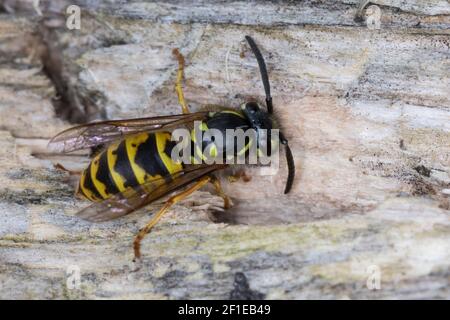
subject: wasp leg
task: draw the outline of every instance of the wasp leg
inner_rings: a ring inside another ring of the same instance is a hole
[[[223,199],[224,203],[224,209],[229,209],[231,206],[231,202],[230,198],[226,195],[222,188],[219,180],[215,176],[211,176],[211,180],[210,181],[213,185],[215,189],[219,196]]]
[[[244,169],[233,174],[228,176],[228,181],[231,183],[239,181],[242,177],[242,179],[244,182],[248,182],[251,180],[251,176],[249,176],[245,173]]]
[[[185,60],[183,56],[176,47],[172,52],[178,60],[178,68],[177,77],[175,85],[175,90],[178,96],[178,101],[181,106],[183,114],[187,114],[190,113],[189,109],[185,100],[183,91],[181,83],[184,77],[184,74]]]
[[[76,171],[70,170],[66,168],[61,164],[59,163],[54,164],[54,166],[55,169],[67,172],[69,175],[69,177],[64,178],[65,182],[69,182],[73,181],[74,177],[73,176],[81,175],[82,173],[82,171]],[[86,197],[82,195],[81,191],[80,190],[79,184],[78,184],[75,191],[74,196],[79,199],[86,199]]]
[[[60,163],[56,163],[54,166],[55,169],[61,170],[67,172],[71,175],[80,175],[81,173],[81,171],[76,171],[70,170],[66,168],[61,164]]]
[[[148,234],[156,223],[160,220],[163,215],[170,207],[188,196],[202,187],[210,181],[212,177],[206,176],[197,181],[196,183],[187,189],[169,198],[162,208],[159,211],[151,220],[151,221],[144,226],[139,232],[136,236],[133,243],[134,251],[135,261],[139,260],[141,256],[140,248],[142,239]]]

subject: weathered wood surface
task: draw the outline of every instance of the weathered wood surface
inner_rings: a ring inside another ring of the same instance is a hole
[[[40,1],[37,11],[31,1],[0,1],[0,175],[0,298],[223,298],[263,294],[265,298],[450,298],[450,4],[446,1],[370,1],[381,8],[381,29],[372,30],[354,19],[358,6],[357,1],[254,2],[190,1],[154,2],[70,1],[82,7],[81,30],[67,30],[62,15],[69,1]],[[257,65],[242,38],[248,33],[256,39],[268,63],[276,111],[292,147],[299,173],[290,196],[281,195],[287,171],[283,165],[276,176],[262,176],[258,169],[248,169],[252,181],[224,184],[236,206],[228,212],[217,211],[222,201],[205,189],[174,207],[143,243],[143,269],[133,273],[131,239],[159,204],[115,221],[95,225],[75,218],[74,213],[88,203],[73,198],[73,186],[67,175],[52,168],[57,161],[75,169],[87,165],[87,154],[64,156],[49,154],[45,147],[49,137],[76,122],[97,119],[180,113],[173,87],[176,65],[170,51],[177,46],[187,58],[185,92],[193,111],[210,102],[236,107],[249,97],[264,100]],[[236,272],[244,273],[253,292],[231,293]],[[77,265],[81,274],[81,287],[74,289],[67,285],[67,269]],[[368,290],[366,283],[372,269],[380,268],[381,290]]]

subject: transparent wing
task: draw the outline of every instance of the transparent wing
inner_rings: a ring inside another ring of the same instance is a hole
[[[51,139],[48,146],[52,151],[65,153],[77,150],[98,146],[121,138],[126,135],[136,134],[142,132],[151,132],[174,129],[188,123],[198,120],[205,120],[209,112],[198,112],[196,113],[154,117],[131,119],[105,121],[99,122],[95,122],[70,128],[60,133]]]
[[[151,181],[133,188],[129,188],[101,202],[94,203],[76,214],[83,219],[93,222],[101,222],[117,218],[128,214],[152,202],[177,189],[185,186],[193,182],[202,177],[215,171],[227,167],[223,164],[217,164],[215,165],[193,165],[175,174],[170,182],[166,182],[163,178],[157,180]]]

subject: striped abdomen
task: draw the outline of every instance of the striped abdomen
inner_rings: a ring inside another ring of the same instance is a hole
[[[82,172],[78,192],[90,200],[97,201],[108,198],[112,195],[123,191],[127,188],[136,186],[149,181],[158,181],[158,183],[163,183],[172,179],[171,174],[182,169],[182,164],[175,163],[171,158],[171,152],[176,143],[171,140],[171,134],[166,132],[159,132],[155,133],[144,133],[137,135],[128,137],[120,142],[112,144],[106,149],[94,157],[87,169]]]

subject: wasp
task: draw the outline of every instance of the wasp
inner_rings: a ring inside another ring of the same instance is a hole
[[[228,164],[182,163],[172,160],[171,155],[175,142],[171,140],[173,130],[182,126],[192,127],[193,122],[200,123],[202,128],[212,128],[224,132],[228,129],[251,128],[258,132],[264,129],[269,131],[276,128],[276,123],[273,117],[273,106],[267,69],[262,55],[254,40],[249,36],[245,37],[257,61],[265,93],[265,108],[255,101],[250,101],[242,104],[240,109],[221,107],[214,111],[203,111],[191,113],[185,100],[181,84],[184,77],[185,59],[178,50],[174,48],[173,53],[178,60],[178,67],[175,88],[183,114],[142,118],[94,122],[70,128],[58,134],[50,140],[49,147],[65,153],[77,150],[102,146],[102,150],[95,155],[86,169],[82,172],[76,193],[94,203],[76,213],[79,217],[92,222],[101,222],[121,217],[145,206],[169,194],[180,191],[169,197],[163,206],[137,234],[133,243],[135,261],[141,258],[141,242],[169,208],[173,205],[210,182],[216,191],[223,198],[225,210],[230,207],[230,200],[223,191],[214,172],[227,168]],[[284,192],[288,193],[292,186],[295,174],[294,160],[286,138],[281,132],[278,136],[279,143],[284,146],[288,169],[288,176]],[[194,152],[200,152],[202,159],[211,155],[194,148]],[[215,143],[211,141],[200,141],[202,145]],[[234,149],[234,154],[243,151]],[[247,141],[245,148],[253,141]],[[227,149],[226,144],[221,147]]]

